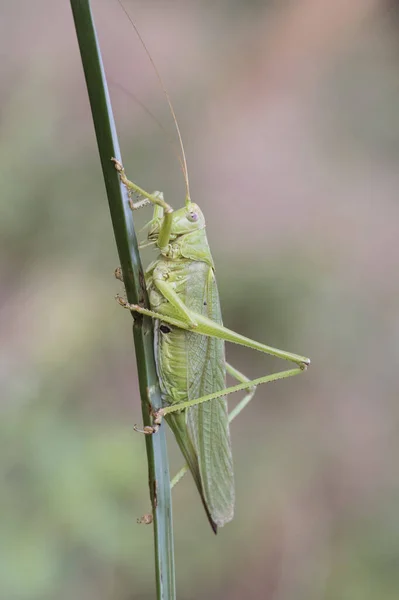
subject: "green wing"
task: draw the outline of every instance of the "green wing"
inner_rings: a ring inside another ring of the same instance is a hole
[[[191,408],[186,411],[186,422],[189,435],[197,456],[203,494],[207,508],[216,526],[222,526],[233,518],[234,508],[234,479],[228,420],[227,399],[223,397]],[[219,339],[188,332],[188,356],[189,400],[226,388],[226,377],[224,341]],[[201,294],[193,294],[193,298],[197,298],[200,304],[189,308],[201,312],[218,323],[222,323],[217,285],[212,268],[209,268],[208,275]]]
[[[173,413],[166,416],[166,419],[173,432],[174,436],[187,463],[199,493],[209,521],[214,532],[217,533],[217,524],[212,517],[204,491],[198,459],[198,454],[187,431],[186,416],[185,410],[179,413]]]
[[[223,397],[185,410],[167,415],[166,419],[187,462],[199,492],[212,528],[216,532],[218,526],[222,526],[233,518],[234,504],[234,489],[233,470],[226,399]],[[159,331],[161,323],[157,322],[155,328],[155,342],[157,366],[165,402],[170,403],[196,399],[213,392],[226,388],[226,375],[224,345],[223,340],[168,326],[169,332]],[[184,271],[184,277],[181,277],[181,267],[177,272],[176,283],[180,286],[179,293],[189,308],[196,313],[200,313],[221,324],[221,317],[219,299],[213,268],[203,262],[193,261]]]

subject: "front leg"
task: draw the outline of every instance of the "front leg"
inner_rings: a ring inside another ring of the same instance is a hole
[[[154,194],[150,194],[127,178],[122,163],[115,158],[112,158],[116,170],[118,171],[121,181],[127,189],[129,194],[131,189],[132,190],[155,205],[163,209],[163,216],[158,236],[157,244],[160,249],[164,248],[169,244],[171,232],[172,222],[173,208],[164,201],[162,192],[155,192]],[[130,205],[132,209],[139,208],[145,205],[144,201],[140,201],[138,204],[131,203]]]
[[[127,178],[124,168],[121,162],[115,158],[110,159],[114,164],[115,168],[118,172],[120,177],[121,182],[124,184],[128,191],[132,190],[141,196],[145,198],[150,202],[163,208],[166,213],[172,213],[173,211],[172,207],[165,202],[163,198],[163,194],[159,192],[155,192],[154,194],[150,194],[133,182]]]

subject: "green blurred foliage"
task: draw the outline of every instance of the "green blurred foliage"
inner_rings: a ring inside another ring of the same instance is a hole
[[[398,216],[396,160],[399,136],[396,93],[398,85],[396,23],[386,18],[383,2],[374,1],[367,10],[356,1],[348,13],[326,1],[322,11],[310,3],[127,3],[166,81],[178,114],[188,157],[193,198],[204,208],[216,264],[225,324],[245,334],[283,348],[311,356],[314,364],[305,376],[260,389],[252,405],[232,427],[237,489],[236,518],[215,538],[210,531],[192,483],[187,476],[173,495],[179,599],[226,598],[389,600],[397,598],[399,549],[398,480],[395,458],[398,452]],[[130,318],[112,299],[120,287],[112,277],[117,258],[69,6],[44,0],[0,2],[5,34],[2,38],[0,179],[1,183],[0,258],[1,397],[0,450],[0,599],[9,600],[97,599],[129,600],[154,597],[152,528],[135,524],[149,508],[144,441],[131,430],[140,415]],[[129,177],[149,190],[162,189],[175,207],[184,196],[184,183],[166,135],[122,88],[138,96],[168,131],[173,133],[162,93],[128,22],[112,0],[93,1]],[[251,377],[281,367],[280,363],[237,347],[227,348],[229,360]],[[172,469],[182,462],[170,439]]]

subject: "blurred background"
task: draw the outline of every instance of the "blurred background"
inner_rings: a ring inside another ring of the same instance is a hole
[[[215,1],[125,1],[172,96],[186,148],[193,198],[204,210],[217,271],[225,325],[262,342],[312,357],[312,367],[305,375],[260,388],[254,401],[232,426],[237,499],[235,520],[213,536],[192,482],[188,476],[173,493],[178,594],[179,599],[354,600],[397,599],[399,586],[399,477],[398,473],[399,245],[399,55],[397,2],[378,0]],[[0,598],[6,600],[128,600],[154,598],[153,529],[135,522],[149,507],[144,440],[131,427],[141,419],[130,317],[113,299],[122,289],[112,275],[118,261],[69,3],[49,0],[0,0],[1,212],[0,226],[1,392],[0,451]],[[175,135],[164,95],[133,29],[116,0],[93,0],[92,4],[107,71],[126,169],[130,178],[149,191],[160,189],[175,208],[184,200],[184,181],[169,138]],[[228,360],[252,378],[286,366],[255,352],[228,346]],[[169,435],[171,471],[183,463]],[[150,214],[143,211],[139,216],[143,224]]]

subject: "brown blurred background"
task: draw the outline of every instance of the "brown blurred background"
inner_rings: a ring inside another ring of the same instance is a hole
[[[178,599],[354,600],[397,599],[399,594],[398,360],[399,356],[399,173],[399,16],[396,3],[381,0],[207,1],[124,1],[148,45],[173,100],[186,147],[193,199],[205,210],[226,325],[258,340],[312,357],[312,368],[303,376],[261,388],[254,401],[232,427],[237,489],[236,519],[213,537],[191,480],[187,477],[173,493]],[[0,597],[5,600],[130,600],[154,597],[152,528],[136,525],[136,518],[149,509],[144,440],[131,429],[141,418],[129,316],[112,299],[120,289],[112,274],[118,262],[69,3],[50,0],[0,0],[1,215],[0,226],[1,429],[0,464]],[[175,135],[165,99],[133,29],[116,0],[92,0],[128,175],[146,190],[162,189],[173,207],[183,204],[184,183],[168,137],[133,97],[137,97],[171,135]],[[239,347],[228,347],[228,360],[251,377],[285,366]],[[170,437],[172,472],[182,461]]]

